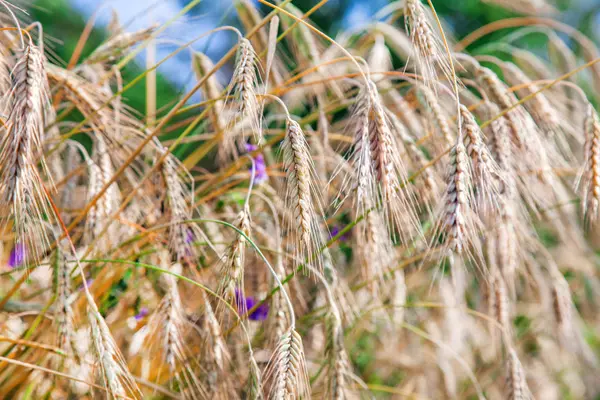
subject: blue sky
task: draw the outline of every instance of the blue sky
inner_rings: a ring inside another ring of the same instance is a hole
[[[70,0],[74,8],[87,17],[100,7],[98,25],[105,25],[109,22],[112,8],[118,13],[121,22],[129,32],[147,27],[153,23],[163,23],[175,16],[189,0]],[[181,18],[159,37],[163,40],[158,44],[157,57],[158,61],[169,54],[178,46],[172,41],[185,42],[222,24],[221,19],[225,16],[236,12],[232,8],[232,0],[204,0],[201,4],[209,4],[200,15],[187,15]],[[342,18],[342,27],[357,26],[369,21],[372,14],[386,4],[388,0],[355,0],[346,10]],[[171,60],[162,65],[159,70],[162,74],[174,83],[185,86],[191,85],[193,77],[189,74],[190,52],[181,52]],[[222,32],[212,36],[208,50],[206,40],[198,41],[192,48],[208,53],[215,61],[228,50],[236,39],[232,32]],[[572,24],[584,17],[587,11],[600,4],[600,0],[572,0],[569,10],[561,15],[565,22]],[[138,60],[143,64],[146,58],[142,53]],[[594,20],[598,22],[595,26],[600,25],[600,13]],[[332,6],[339,0],[330,0]]]
[[[71,0],[72,6],[87,18],[101,6],[97,21],[97,25],[103,26],[109,23],[111,16],[111,9],[115,10],[119,16],[120,23],[124,25],[126,31],[136,31],[156,23],[161,24],[175,17],[181,9],[180,3],[173,0],[115,0],[111,1],[91,0]],[[195,37],[214,28],[218,20],[211,15],[202,15],[198,16],[185,16],[180,18],[161,34],[157,43],[157,61],[169,55],[175,48],[179,47],[177,43],[183,43],[191,40]],[[171,81],[180,85],[190,85],[190,52],[181,52],[172,59],[159,67],[160,72]],[[232,43],[235,38],[233,33],[215,34],[211,41],[208,52],[214,59],[226,49],[231,47]],[[212,0],[214,4],[211,14],[217,15],[225,11],[224,5],[227,1]],[[206,40],[200,40],[193,47],[194,49],[204,51],[207,44]],[[138,62],[145,64],[145,54],[140,54]]]
[[[128,31],[135,31],[156,23],[164,23],[177,14],[181,9],[184,2],[175,0],[111,0],[107,1],[97,0],[70,0],[74,8],[87,18],[101,6],[97,21],[97,25],[106,25],[110,20],[112,8],[118,13],[120,21]],[[172,41],[186,42],[203,33],[218,26],[221,18],[229,12],[234,13],[231,0],[210,0],[210,6],[205,14],[183,16],[159,37],[164,40],[158,45],[157,56],[158,60],[168,55],[177,47]],[[190,56],[188,52],[181,52],[172,60],[162,65],[158,70],[174,83],[186,86],[191,84],[191,77],[189,73]],[[372,0],[368,1],[357,1],[347,9],[343,18],[343,26],[356,26],[369,21],[373,12],[386,4],[388,0]],[[225,32],[213,35],[212,39],[208,42],[210,46],[206,52],[215,60],[232,46],[235,39],[234,33]],[[200,40],[192,47],[197,50],[206,51],[207,40]],[[138,61],[145,64],[145,54],[141,54]],[[332,7],[336,0],[330,0]]]

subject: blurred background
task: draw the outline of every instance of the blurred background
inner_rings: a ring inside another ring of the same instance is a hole
[[[106,27],[116,15],[124,30],[133,32],[154,24],[161,24],[175,17],[192,0],[28,0],[24,7],[28,9],[31,19],[40,21],[44,25],[47,46],[59,62],[68,60],[86,23],[91,17],[95,17],[94,30],[83,51],[84,57],[107,37]],[[233,0],[203,0],[161,34],[157,46],[157,61],[167,56],[184,43],[218,26],[226,25],[241,26]],[[481,26],[497,20],[522,14],[482,0],[434,1],[434,5],[456,38],[461,38]],[[372,21],[375,13],[392,0],[329,0],[311,16],[312,21],[323,31],[334,37],[345,30],[357,28]],[[600,0],[553,0],[553,4],[560,12],[555,15],[560,20],[578,29],[596,41],[600,34]],[[160,66],[158,80],[159,106],[167,103],[178,92],[190,87],[195,79],[189,67],[191,61],[190,52],[183,50]],[[232,32],[219,32],[195,43],[193,48],[208,54],[213,60],[217,60],[232,47],[236,39]],[[136,87],[128,91],[126,101],[137,110],[144,110],[144,82],[140,82]],[[320,0],[294,0],[293,4],[304,12],[319,4]],[[145,52],[137,58],[138,70],[134,65],[125,70],[125,78],[145,68]],[[526,44],[533,50],[544,43],[535,43],[535,36],[531,36],[530,43]],[[227,82],[230,69],[224,68],[220,75],[223,82]],[[504,0],[505,3],[519,4],[520,0]],[[268,7],[259,7],[266,13]]]

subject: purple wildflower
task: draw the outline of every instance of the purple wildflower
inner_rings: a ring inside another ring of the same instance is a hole
[[[186,238],[185,240],[186,244],[189,244],[194,242],[195,238],[195,236],[192,230],[190,229],[188,229],[186,233]]]
[[[333,238],[337,236],[340,232],[341,231],[339,227],[337,226],[333,226],[331,229],[330,234],[330,238]],[[340,236],[338,240],[341,241],[346,241],[348,238],[348,233],[346,232]]]
[[[142,307],[139,311],[134,317],[136,321],[138,321],[147,316],[149,311],[148,312],[148,308],[144,307]]]
[[[86,286],[89,288],[93,282],[95,280],[92,278],[87,278],[86,281]],[[80,291],[84,290],[84,285],[82,285],[84,284],[80,285],[79,289]]]
[[[267,169],[263,154],[259,153],[253,157],[255,165],[255,183],[260,184],[268,179]],[[248,143],[246,145],[246,149],[249,153],[258,149],[256,145]]]
[[[26,253],[26,249],[25,245],[20,243],[16,243],[10,253],[8,264],[10,268],[14,268],[22,265],[25,261]]]
[[[239,313],[246,313],[255,306],[258,302],[254,297],[250,296],[243,296],[240,289],[235,290],[236,303]],[[263,321],[267,318],[269,310],[269,306],[267,303],[263,303],[251,313],[248,316],[249,319],[255,321]]]

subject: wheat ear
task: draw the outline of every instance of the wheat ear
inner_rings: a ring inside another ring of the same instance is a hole
[[[525,372],[515,350],[509,346],[508,351],[506,365],[506,372],[507,376],[506,383],[506,395],[508,400],[531,400],[531,394],[526,381]]]
[[[600,122],[596,113],[592,106],[588,105],[584,128],[585,132],[585,145],[584,166],[582,170],[583,182],[581,190],[583,199],[581,203],[585,221],[588,226],[594,224],[598,218],[598,213],[600,206]]]
[[[268,368],[267,367],[266,379],[272,381],[267,393],[270,400],[288,400],[299,399],[309,395],[309,384],[303,347],[301,337],[292,325],[285,333],[281,339]]]
[[[11,107],[6,123],[9,132],[1,140],[0,165],[0,183],[3,193],[1,201],[10,209],[10,213],[14,220],[14,228],[18,241],[27,245],[36,261],[48,246],[48,232],[45,224],[41,223],[46,217],[52,215],[44,184],[36,168],[39,162],[46,171],[43,155],[41,155],[44,126],[44,110],[47,105],[48,87],[44,56],[38,47],[30,43],[20,53],[12,74]]]
[[[320,257],[313,260],[321,246],[321,239],[316,211],[320,206],[317,188],[314,183],[315,177],[313,163],[305,136],[299,124],[289,118],[286,123],[286,134],[282,145],[284,169],[286,176],[286,207],[293,214],[293,220],[288,221],[290,231],[296,247],[295,263],[302,262],[306,259],[316,262],[317,266],[321,264]]]
[[[224,133],[218,155],[220,161],[223,162],[232,157],[236,159],[242,145],[246,142],[247,137],[245,128],[240,126],[241,132],[241,137],[236,139],[235,125],[237,121],[242,124],[250,124],[251,129],[257,142],[261,141],[259,112],[260,114],[260,108],[256,94],[256,87],[258,83],[257,66],[257,58],[251,43],[248,39],[242,38],[239,44],[235,69],[233,74],[230,93],[236,104],[236,116],[237,120],[232,120],[228,125]]]
[[[459,141],[452,149],[450,155],[450,164],[448,173],[446,193],[445,208],[443,220],[443,230],[445,235],[447,235],[447,242],[450,250],[460,254],[463,250],[469,238],[468,213],[470,213],[471,183],[471,174],[467,159],[467,153],[463,143]]]

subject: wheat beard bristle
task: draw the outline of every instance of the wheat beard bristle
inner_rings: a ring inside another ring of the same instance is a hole
[[[297,254],[300,256],[295,259],[295,263],[313,256],[320,247],[320,237],[314,202],[315,198],[313,181],[314,175],[312,170],[313,164],[305,137],[298,123],[288,118],[287,122],[286,134],[283,144],[283,161],[286,174],[286,199],[287,209],[292,211],[295,219],[289,222],[292,235],[297,243]],[[321,264],[317,259],[317,264]]]

